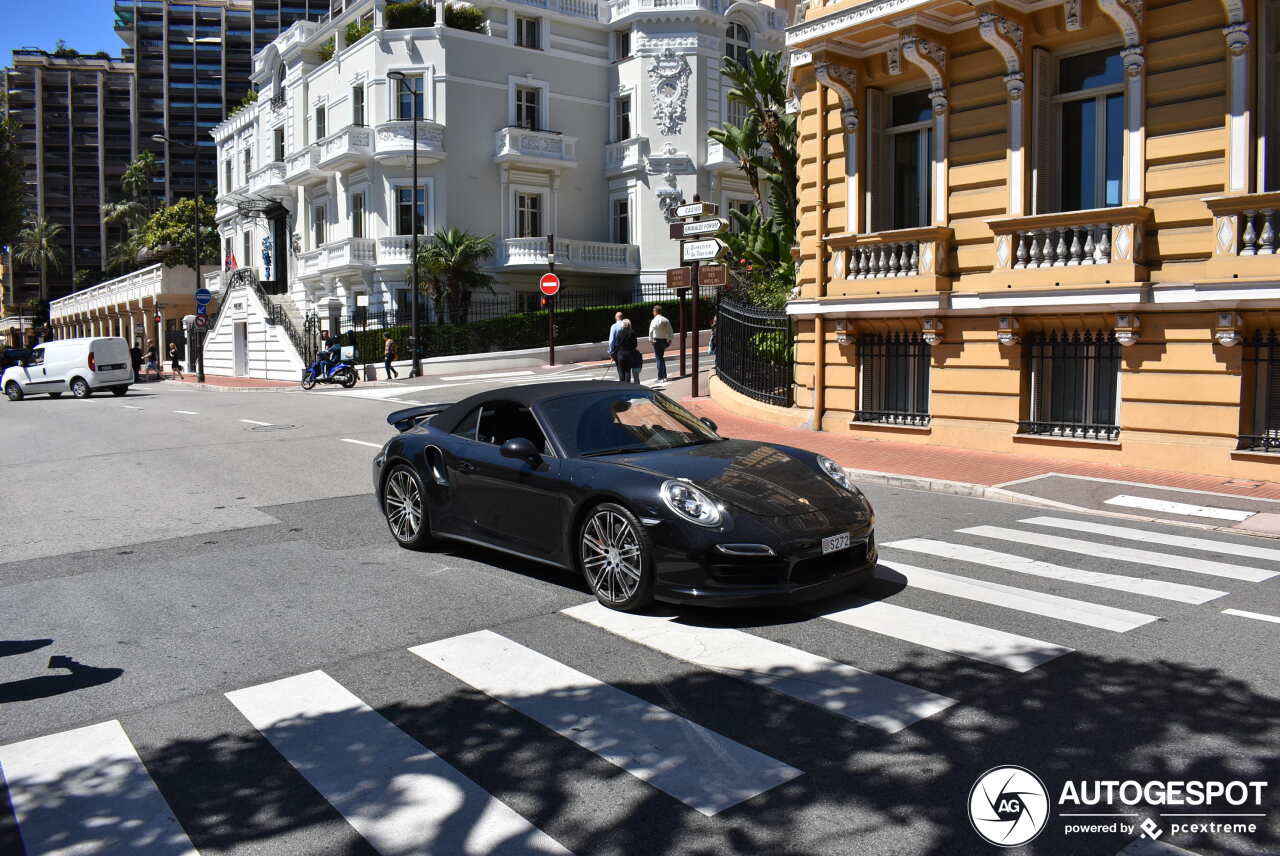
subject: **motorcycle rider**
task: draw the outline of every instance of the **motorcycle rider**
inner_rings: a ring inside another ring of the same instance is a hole
[[[329,331],[325,329],[322,333],[322,349],[317,353],[316,370],[316,378],[323,378],[327,376],[330,365],[339,361],[341,353],[341,347],[340,338],[336,335],[331,335]]]

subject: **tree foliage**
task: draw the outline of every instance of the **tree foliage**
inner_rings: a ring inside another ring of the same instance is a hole
[[[197,235],[193,222],[195,200],[189,197],[155,212],[146,222],[141,230],[140,241],[149,256],[169,267],[192,265]],[[215,208],[200,198],[198,214],[199,261],[201,265],[218,264],[218,239],[215,223]]]
[[[16,262],[39,269],[41,278],[41,301],[48,300],[47,274],[50,268],[55,272],[61,272],[66,253],[62,243],[65,228],[59,224],[40,218],[28,222],[18,234],[16,244],[13,251],[13,257]]]
[[[30,200],[25,181],[25,163],[17,141],[18,125],[11,117],[0,118],[0,246],[10,246],[14,243],[26,219],[26,210]]]
[[[153,190],[153,181],[159,169],[154,155],[150,152],[144,152],[127,167],[121,178],[121,188],[125,197],[121,201],[104,204],[101,208],[102,218],[106,224],[123,230],[124,238],[110,247],[107,268],[114,274],[124,274],[140,268],[143,264],[139,257],[145,246],[143,239],[143,230],[155,209]]]
[[[417,261],[417,279],[419,290],[433,299],[438,307],[445,307],[450,323],[465,323],[472,292],[491,287],[492,277],[478,269],[481,262],[493,256],[495,252],[491,237],[475,235],[464,230],[451,227],[435,234],[419,249]]]

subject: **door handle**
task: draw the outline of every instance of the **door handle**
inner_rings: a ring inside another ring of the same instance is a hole
[[[476,471],[476,465],[464,460],[458,462],[457,467],[458,470],[463,473],[472,473]]]

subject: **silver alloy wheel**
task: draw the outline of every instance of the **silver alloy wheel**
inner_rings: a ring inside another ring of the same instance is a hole
[[[640,542],[630,523],[621,515],[609,509],[603,509],[594,513],[583,527],[580,549],[583,568],[592,589],[599,597],[611,603],[623,603],[634,596],[640,584],[642,559]]]
[[[409,541],[417,535],[422,522],[423,514],[422,497],[416,481],[408,470],[400,469],[391,474],[386,485],[384,503],[384,511],[389,524],[397,538],[402,541]]]

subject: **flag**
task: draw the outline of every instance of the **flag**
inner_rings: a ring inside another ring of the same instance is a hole
[[[224,269],[228,271],[236,270],[238,266],[234,253],[229,253],[224,260]]]

